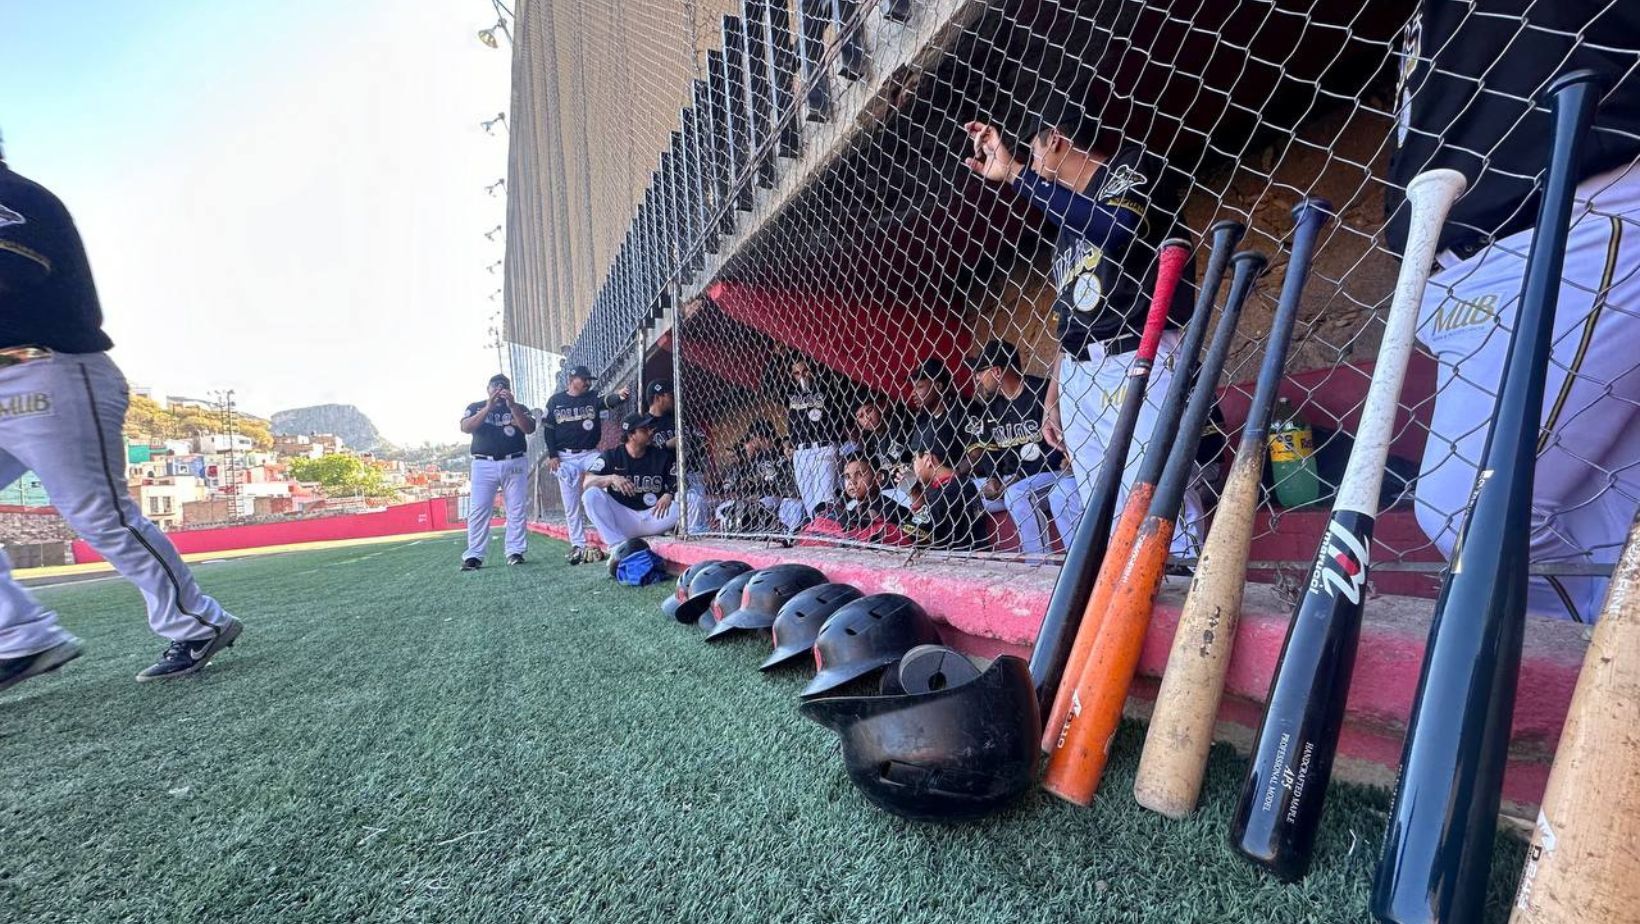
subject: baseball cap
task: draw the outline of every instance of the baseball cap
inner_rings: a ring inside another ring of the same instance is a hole
[[[1020,369],[1020,358],[1017,348],[1012,344],[1002,339],[995,339],[986,343],[977,355],[966,360],[970,368],[977,370],[1000,367],[1016,370]]]
[[[621,426],[623,432],[630,433],[640,428],[655,429],[657,424],[657,419],[646,413],[632,413],[623,418]]]
[[[930,380],[944,384],[950,384],[952,377],[951,372],[941,360],[933,357],[929,357],[921,362],[911,373],[910,380],[914,382],[920,380]]]
[[[588,367],[584,365],[576,365],[570,369],[566,378],[569,379],[580,378],[585,380],[590,383],[596,380]]]
[[[510,387],[510,379],[504,374],[497,374],[490,377],[487,384],[492,385],[499,384]]]
[[[672,394],[674,390],[671,382],[665,381],[654,381],[647,387],[646,392],[651,398],[663,395]]]
[[[1077,148],[1090,149],[1097,143],[1099,128],[1097,121],[1089,117],[1082,106],[1060,91],[1050,91],[1049,96],[1039,108],[1039,117],[1033,131],[1033,136],[1052,128],[1069,139]]]

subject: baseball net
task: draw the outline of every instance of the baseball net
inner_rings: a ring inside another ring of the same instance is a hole
[[[1635,98],[1636,52],[1590,24],[1619,19],[1617,3],[1453,3],[1445,14],[1400,0],[1347,5],[1298,0],[1229,4],[1153,0],[524,0],[517,7],[505,329],[510,342],[598,370],[606,388],[675,379],[690,534],[902,548],[896,536],[812,531],[819,501],[843,500],[842,465],[863,444],[855,411],[870,405],[896,428],[914,417],[913,372],[930,359],[949,370],[952,404],[971,402],[976,379],[963,361],[994,339],[1016,347],[1024,374],[1048,379],[1062,359],[1055,331],[1055,225],[1006,186],[986,182],[963,162],[974,153],[964,123],[990,123],[1024,160],[1042,113],[1068,101],[1099,127],[1098,147],[1144,146],[1184,193],[1178,219],[1204,259],[1207,228],[1226,217],[1248,226],[1242,246],[1268,254],[1271,266],[1242,319],[1199,458],[1200,536],[1239,432],[1286,267],[1291,207],[1304,195],[1327,198],[1336,215],[1321,239],[1289,355],[1252,556],[1255,579],[1282,583],[1306,572],[1362,406],[1398,264],[1385,222],[1401,201],[1390,158],[1406,141],[1411,101],[1464,77],[1474,102],[1515,101],[1516,120],[1486,134],[1434,139],[1482,164],[1527,117],[1536,87],[1507,72],[1506,48],[1530,49],[1546,81],[1590,49],[1611,60],[1618,91]],[[1635,367],[1594,355],[1640,306],[1634,200],[1607,193],[1585,208],[1580,227],[1610,226],[1569,269],[1542,451],[1574,481],[1538,518],[1545,538],[1534,570],[1563,582],[1592,581],[1614,561],[1640,492],[1636,454],[1611,437],[1636,415]],[[1427,312],[1403,397],[1373,554],[1377,590],[1432,594],[1467,502],[1519,283],[1492,299],[1439,273],[1450,302]],[[984,476],[958,468],[980,488],[989,540],[975,548],[918,551],[929,557],[1022,558],[1020,510]],[[1438,13],[1459,42],[1498,41],[1497,64],[1446,75],[1428,25]],[[823,382],[836,428],[799,433],[790,398],[794,362]],[[537,407],[558,387],[556,361],[519,367],[519,390]],[[1064,538],[1044,495],[1036,529],[1052,558]],[[875,472],[890,494],[908,488],[915,474],[883,464]],[[1525,241],[1509,236],[1489,250],[1524,267]],[[1630,188],[1632,169],[1603,173],[1601,190]],[[1065,392],[1059,401],[1112,405],[1115,395]],[[1634,146],[1633,133],[1603,125],[1609,144]],[[826,483],[810,492],[816,464],[832,467]],[[1067,445],[1071,466],[1091,455]]]

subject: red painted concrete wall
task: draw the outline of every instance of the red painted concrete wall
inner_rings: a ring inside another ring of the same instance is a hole
[[[233,526],[169,533],[168,537],[181,553],[201,553],[301,543],[375,537],[462,528],[466,525],[451,515],[454,505],[445,497],[424,501],[387,507],[375,512],[272,523]],[[72,544],[76,563],[104,561],[84,540],[76,539]]]

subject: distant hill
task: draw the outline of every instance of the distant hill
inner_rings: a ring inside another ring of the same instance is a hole
[[[274,412],[271,418],[272,432],[277,435],[303,435],[319,433],[328,433],[340,436],[347,448],[363,451],[374,451],[383,446],[385,441],[370,419],[355,406],[346,404],[327,404]]]

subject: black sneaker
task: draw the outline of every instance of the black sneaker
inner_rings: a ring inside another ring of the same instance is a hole
[[[475,558],[464,558],[460,571],[475,571],[482,567],[482,560]]]
[[[183,641],[173,641],[155,664],[136,675],[137,682],[177,678],[198,672],[217,654],[224,649],[233,645],[242,630],[242,623],[236,618],[229,616],[227,621],[213,638]]]
[[[79,640],[71,637],[44,651],[20,657],[0,659],[0,692],[27,679],[54,671],[81,655],[82,651]]]
[[[586,550],[581,547],[573,547],[566,556],[566,562],[571,565],[578,565],[582,563],[586,560]]]
[[[508,555],[506,560],[508,565],[519,565],[525,563],[525,556],[521,553],[513,553]]]

